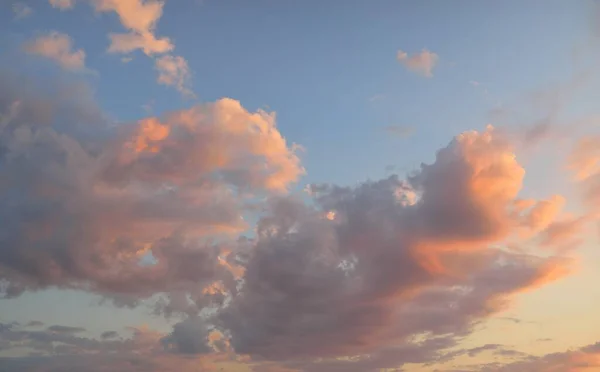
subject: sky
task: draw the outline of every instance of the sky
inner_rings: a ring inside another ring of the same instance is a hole
[[[458,1],[175,0],[3,0],[0,9],[0,372],[32,371],[41,372],[354,371],[459,372],[600,372],[600,145],[600,112],[596,103],[600,86],[600,3],[590,0]]]

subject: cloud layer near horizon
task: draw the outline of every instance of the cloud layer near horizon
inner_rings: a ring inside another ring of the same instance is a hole
[[[366,371],[443,360],[478,323],[508,307],[513,296],[564,277],[573,270],[573,261],[550,250],[539,256],[533,247],[562,221],[563,198],[557,195],[545,200],[520,199],[525,172],[508,137],[494,127],[462,133],[437,152],[436,158],[404,180],[394,176],[349,187],[327,184],[309,185],[309,201],[288,192],[304,173],[295,145],[288,143],[276,127],[275,113],[246,110],[238,101],[227,98],[115,126],[97,109],[85,88],[58,83],[52,92],[22,85],[3,76],[0,95],[0,219],[8,222],[0,226],[0,282],[6,297],[49,288],[73,288],[99,294],[119,305],[135,306],[152,298],[156,313],[181,320],[169,335],[153,335],[153,346],[169,361],[176,355],[217,355],[276,363],[281,368],[311,371]],[[81,331],[54,325],[40,334],[8,333],[8,346],[14,347],[14,337],[60,337],[59,343],[79,339]],[[88,354],[69,349],[64,360],[79,360]],[[115,334],[107,335],[103,342],[113,342]],[[524,246],[521,250],[510,249],[515,242]]]

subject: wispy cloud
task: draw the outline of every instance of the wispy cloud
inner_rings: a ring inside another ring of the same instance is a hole
[[[425,77],[433,77],[433,71],[437,64],[439,60],[439,56],[437,54],[426,49],[424,49],[420,52],[414,53],[409,55],[407,52],[400,50],[397,53],[397,60],[409,70]]]
[[[54,31],[27,42],[24,46],[24,50],[28,53],[46,58],[55,62],[64,69],[74,71],[85,71],[85,61],[86,53],[81,49],[74,49],[71,37],[63,33]]]
[[[17,20],[21,20],[30,16],[33,14],[33,9],[29,6],[26,4],[22,2],[17,2],[13,4],[12,9],[14,14],[14,18]]]
[[[72,9],[75,5],[76,0],[49,0],[50,5],[56,8],[63,10]]]
[[[413,127],[398,125],[391,125],[383,127],[383,131],[387,134],[393,136],[401,138],[405,138],[409,137],[414,134],[415,130]]]
[[[187,97],[193,97],[194,95],[189,86],[189,84],[191,77],[191,73],[186,60],[179,56],[166,55],[156,59],[155,68],[159,72],[158,81],[161,84],[173,86],[183,95]]]

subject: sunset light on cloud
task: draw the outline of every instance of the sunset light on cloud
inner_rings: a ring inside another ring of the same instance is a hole
[[[190,372],[194,371],[317,372],[378,371],[435,372],[600,372],[600,127],[598,106],[600,41],[600,4],[593,1],[435,1],[139,0],[7,0],[0,8],[0,372]]]

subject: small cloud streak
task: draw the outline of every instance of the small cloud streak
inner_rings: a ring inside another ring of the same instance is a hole
[[[399,50],[397,53],[397,60],[409,70],[425,77],[429,78],[433,77],[433,71],[437,64],[439,60],[439,56],[437,54],[426,49],[424,49],[420,52],[409,55],[406,51]]]
[[[75,1],[77,0],[49,0],[49,3],[52,7],[57,8],[61,10],[65,10],[72,9],[75,5]]]
[[[14,14],[14,18],[17,20],[21,20],[28,17],[32,15],[33,11],[31,7],[24,3],[20,2],[17,2],[13,4],[12,9]]]
[[[394,125],[389,125],[389,126],[382,127],[386,134],[397,137],[402,138],[407,138],[414,134],[415,131],[414,128],[406,126]]]

